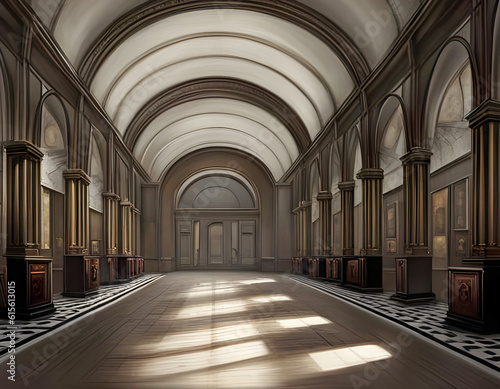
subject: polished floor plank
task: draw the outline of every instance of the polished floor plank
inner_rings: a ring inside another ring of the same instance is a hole
[[[406,388],[497,388],[500,381],[499,373],[480,366],[425,339],[400,326],[336,298],[279,275],[258,273],[216,272],[180,272],[170,274],[108,306],[59,329],[51,335],[21,349],[16,353],[17,383],[8,387],[59,388],[230,388]],[[7,380],[2,370],[0,382]]]

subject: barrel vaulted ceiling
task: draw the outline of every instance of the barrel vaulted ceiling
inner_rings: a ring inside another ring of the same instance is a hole
[[[385,55],[410,17],[419,6],[420,0],[216,0],[30,0],[30,5],[51,32],[65,54],[107,112],[126,143],[154,180],[160,180],[165,171],[184,155],[208,147],[227,147],[248,152],[265,164],[278,181],[311,142],[329,122],[342,105]]]

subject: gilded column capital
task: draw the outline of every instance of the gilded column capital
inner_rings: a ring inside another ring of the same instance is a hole
[[[22,141],[8,141],[4,143],[4,146],[8,155],[25,155],[30,157],[33,159],[41,160],[44,155],[42,151],[32,143],[28,141],[20,140]]]
[[[63,173],[63,177],[67,180],[73,180],[75,181],[79,180],[83,181],[84,184],[90,185],[91,180],[90,178],[83,170],[79,169],[71,169],[69,170],[65,170]]]
[[[346,181],[342,182],[339,182],[338,184],[338,188],[342,191],[354,190],[355,186],[355,181]]]
[[[323,191],[325,192],[320,192],[317,196],[317,200],[320,201],[328,201],[334,198],[331,192],[329,192]]]
[[[430,164],[431,157],[433,154],[432,152],[424,148],[418,147],[414,147],[408,152],[400,158],[404,166],[413,163]]]
[[[356,176],[357,179],[383,179],[384,177],[384,170],[379,168],[366,168],[359,170],[359,171]]]
[[[102,194],[103,198],[108,199],[120,201],[120,197],[116,194],[108,192],[103,192]]]
[[[500,121],[500,101],[492,99],[487,99],[474,109],[467,115],[466,115],[465,119],[469,121],[469,126],[472,128],[477,128],[486,122],[491,121]]]

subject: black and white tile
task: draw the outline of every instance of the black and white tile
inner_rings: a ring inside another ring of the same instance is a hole
[[[392,293],[366,293],[344,288],[325,280],[313,279],[304,276],[288,275],[293,279],[309,286],[323,291],[348,301],[398,323],[461,354],[471,358],[495,370],[500,372],[500,334],[487,335],[472,333],[448,324],[445,319],[449,307],[446,303],[438,301],[431,301],[412,306],[391,299]]]

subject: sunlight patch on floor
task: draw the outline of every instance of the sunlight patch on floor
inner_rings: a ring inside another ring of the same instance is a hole
[[[361,346],[356,346],[314,353],[310,353],[309,355],[323,371],[331,371],[364,364],[375,361],[387,359],[392,357],[392,355],[384,349],[376,345],[365,345]]]
[[[293,319],[277,320],[277,323],[283,328],[288,328],[286,329],[295,328],[315,326],[319,325],[332,324],[332,322],[322,317],[318,316],[309,317]]]

